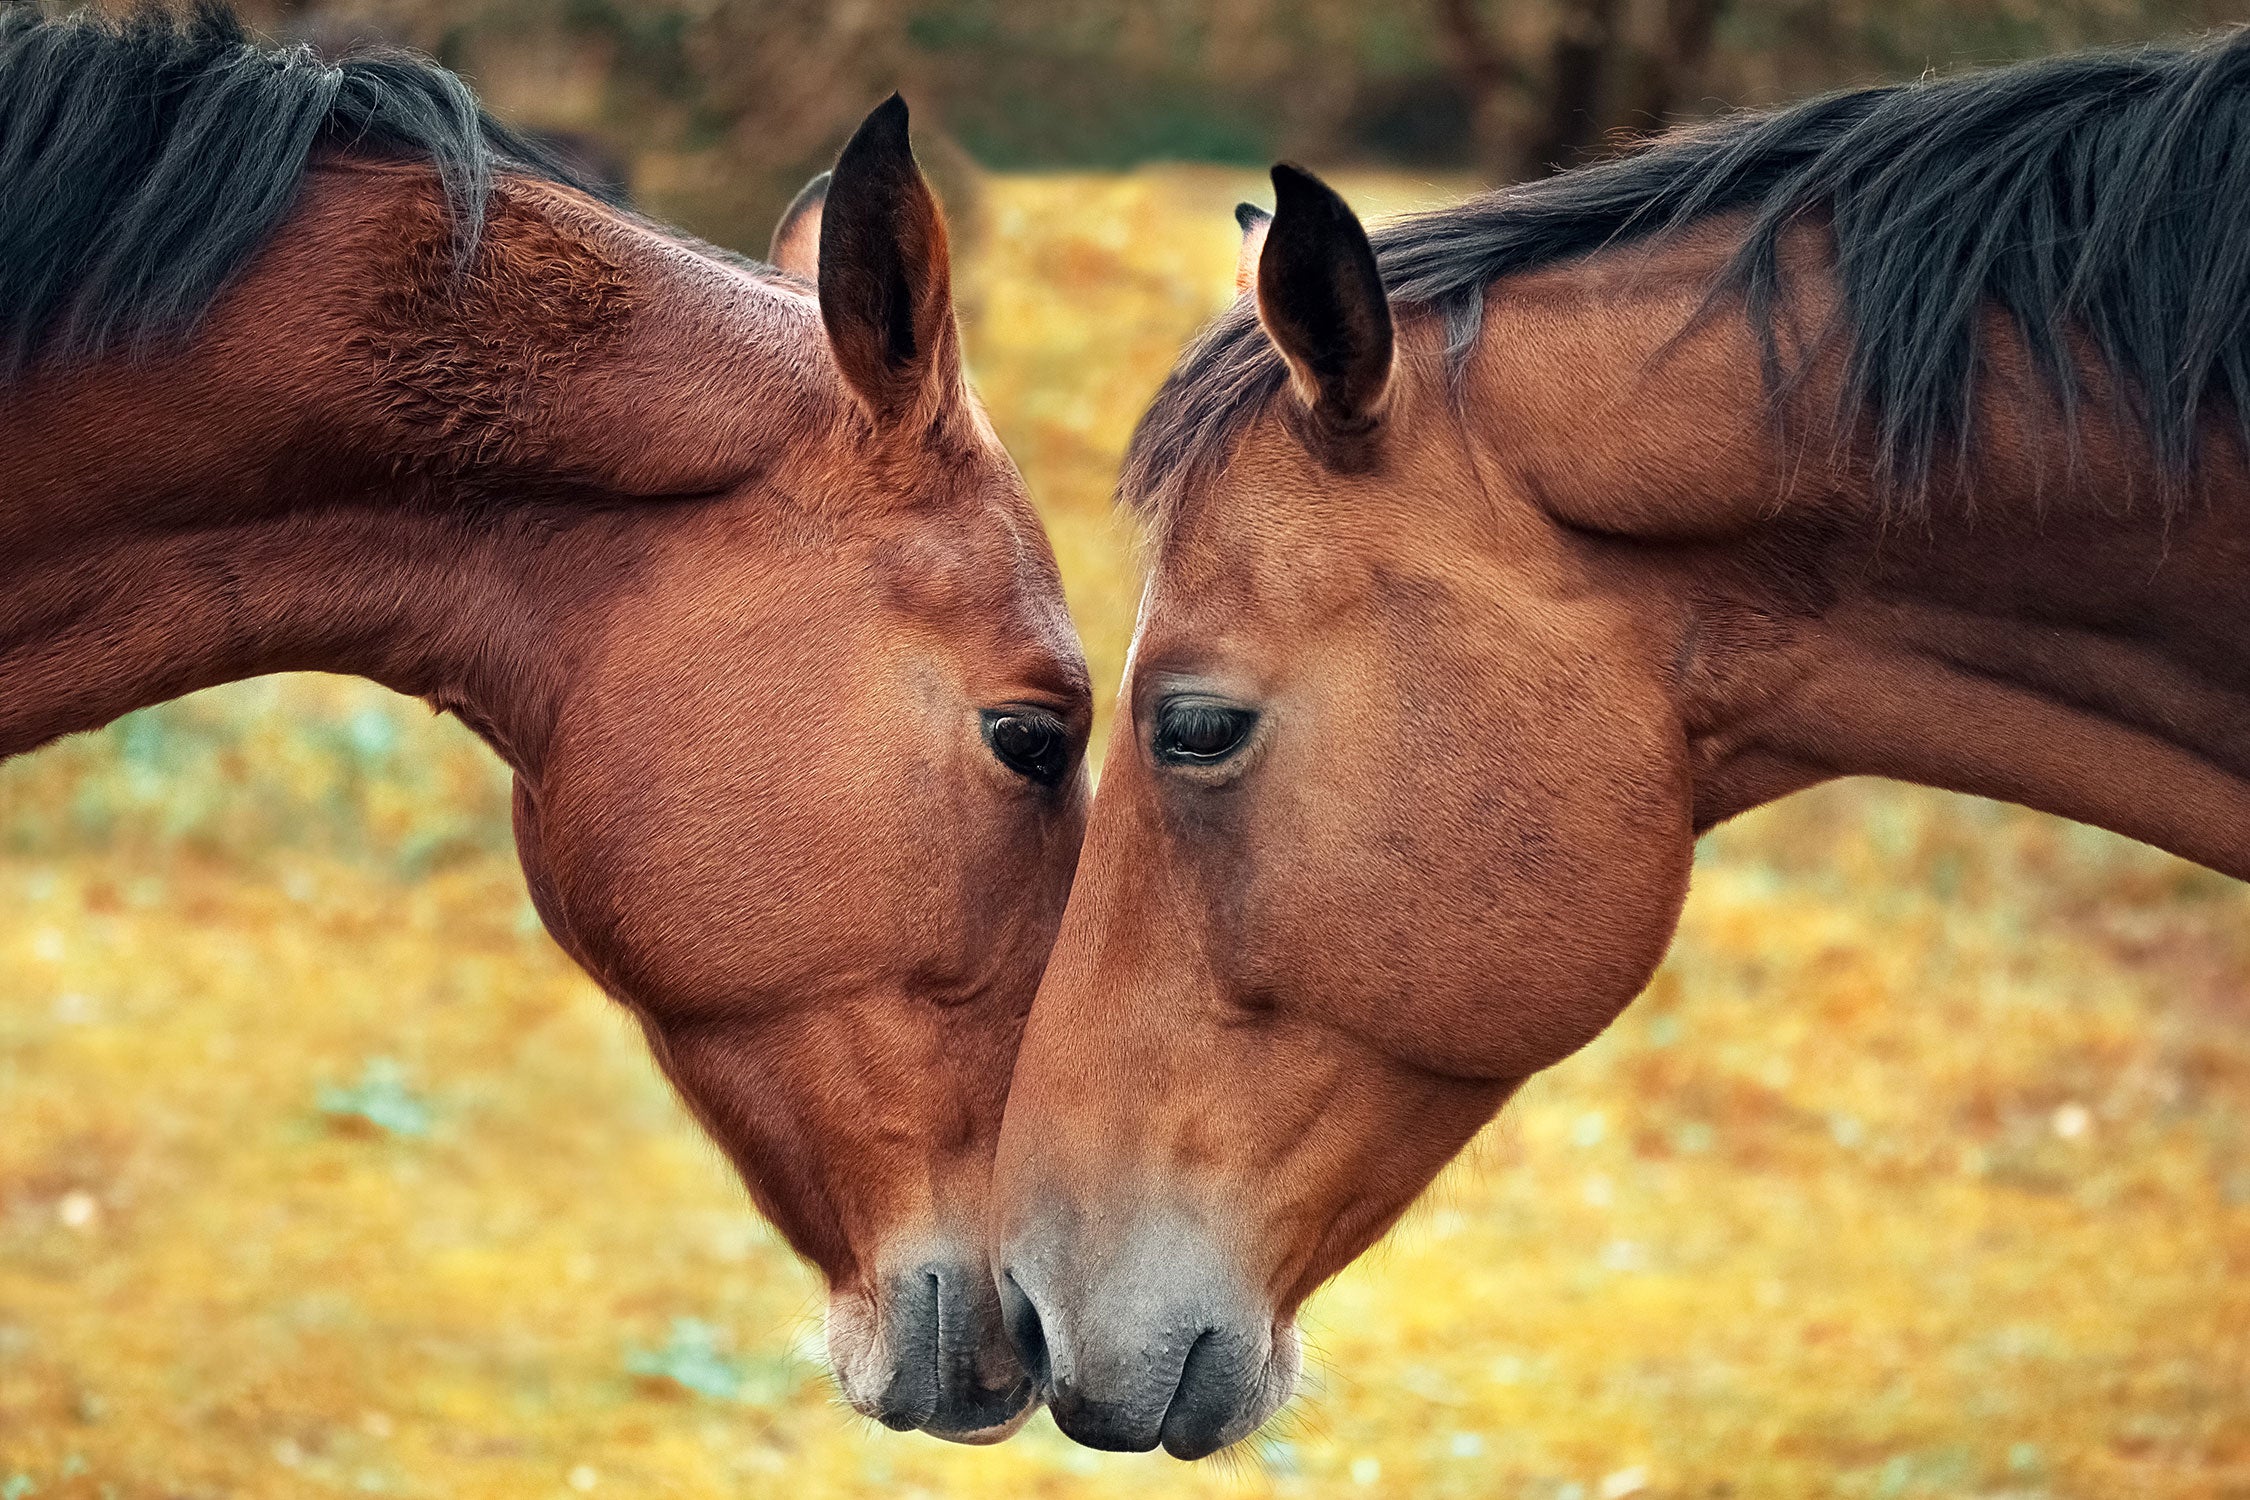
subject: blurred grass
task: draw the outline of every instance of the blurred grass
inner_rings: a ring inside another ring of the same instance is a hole
[[[1431,1495],[1623,1500],[1624,1496],[2228,1496],[2250,1489],[2250,890],[2116,839],[2010,809],[1875,784],[1830,788],[1751,817],[1707,840],[1681,942],[1648,996],[1592,1049],[1535,1083],[1395,1238],[1313,1304],[1313,1389],[1269,1438],[1200,1468],[1073,1449],[1043,1420],[1001,1449],[969,1451],[881,1432],[840,1408],[817,1366],[817,1292],[662,1088],[636,1034],[538,933],[509,855],[504,776],[465,732],[363,684],[297,677],[207,693],[0,768],[0,1497],[789,1495]],[[1229,291],[1233,202],[1258,180],[1217,170],[995,180],[964,289],[975,374],[1047,511],[1099,683],[1115,684],[1136,591],[1128,537],[1105,500],[1124,434],[1183,338]],[[1368,177],[1345,191],[1377,212],[1437,196],[1443,186]]]

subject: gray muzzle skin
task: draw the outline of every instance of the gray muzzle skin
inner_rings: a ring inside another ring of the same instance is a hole
[[[1145,1452],[1160,1445],[1178,1459],[1201,1458],[1247,1437],[1286,1402],[1294,1389],[1302,1357],[1294,1326],[1277,1324],[1266,1298],[1245,1288],[1207,1233],[1180,1220],[1147,1222],[1106,1252],[1066,1246],[1050,1224],[1018,1236],[1003,1257],[999,1293],[1007,1330],[1028,1377],[1038,1386],[1062,1432],[1089,1448]]]
[[[840,1386],[852,1408],[896,1431],[920,1430],[945,1440],[980,1444],[1000,1441],[1018,1429],[1036,1406],[1036,1387],[1024,1372],[1007,1337],[987,1260],[981,1253],[937,1252],[916,1257],[879,1280],[880,1297],[848,1292],[830,1299],[827,1344]]]

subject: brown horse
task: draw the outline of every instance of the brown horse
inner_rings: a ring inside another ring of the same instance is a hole
[[[2109,828],[2243,878],[2250,869],[2250,141],[2250,37],[2191,51],[2069,59],[1939,83],[1849,94],[1668,139],[1641,154],[1365,235],[1334,192],[1285,167],[1248,297],[1190,351],[1138,429],[1123,487],[1153,529],[1152,574],[1075,888],[1018,1057],[996,1170],[996,1256],[1012,1331],[1068,1434],[1097,1446],[1204,1454],[1255,1429],[1293,1389],[1298,1305],[1378,1236],[1524,1080],[1587,1043],[1641,990],[1671,939],[1700,830],[1825,778],[1876,774],[2010,800]]]
[[[941,215],[910,154],[904,105],[878,107],[843,151],[828,187],[777,238],[809,280],[683,242],[554,179],[445,72],[400,55],[344,61],[254,49],[224,19],[106,25],[0,13],[0,751],[12,755],[202,686],[282,669],[358,673],[462,718],[514,769],[517,836],[534,901],[557,941],[639,1018],[658,1060],[770,1215],[830,1282],[830,1351],[852,1404],[888,1424],[962,1439],[1003,1436],[1031,1393],[1001,1330],[983,1247],[989,1164],[1014,1045],[1066,895],[1084,818],[1085,670],[1040,522],[962,377]]]

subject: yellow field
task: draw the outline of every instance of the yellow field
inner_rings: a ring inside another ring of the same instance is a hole
[[[537,931],[507,849],[503,779],[466,733],[360,684],[296,678],[207,694],[0,770],[0,1496],[831,1496],[1416,1495],[1621,1500],[1628,1496],[2250,1496],[2250,890],[2107,837],[2017,812],[1898,788],[1836,788],[1752,818],[1708,841],[1681,942],[1651,993],[1598,1045],[1534,1085],[1398,1236],[1314,1303],[1312,1388],[1270,1437],[1203,1467],[1075,1450],[1043,1418],[1008,1446],[975,1452],[883,1432],[844,1411],[815,1363],[819,1294],[656,1080],[638,1037]],[[1183,337],[1229,290],[1232,200],[1257,184],[1220,173],[995,181],[964,289],[977,377],[1049,514],[1099,680],[1115,681],[1134,594],[1129,553],[1104,497],[1129,422]],[[1363,207],[1403,206],[1426,191],[1406,182],[1346,181]]]

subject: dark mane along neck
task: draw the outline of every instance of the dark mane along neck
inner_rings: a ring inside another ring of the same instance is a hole
[[[457,272],[442,189],[426,168],[350,165],[310,172],[292,216],[183,341],[156,352],[40,367],[0,391],[0,444],[9,472],[0,493],[0,756],[175,695],[239,677],[289,669],[352,672],[463,712],[519,765],[535,761],[571,653],[586,648],[640,559],[700,497],[752,497],[766,475],[779,482],[844,412],[811,300],[679,245],[566,189],[533,180],[501,179],[473,265]]]
[[[2088,402],[2062,436],[2056,398],[2005,316],[1983,321],[1968,455],[1943,461],[1926,505],[1903,516],[1875,467],[1873,426],[1840,398],[1850,378],[1847,352],[1832,346],[1808,363],[1777,412],[1764,391],[1757,333],[1741,318],[1696,318],[1711,278],[1737,253],[1741,223],[1716,220],[1649,246],[1621,248],[1511,278],[1498,288],[1455,404],[1424,401],[1466,419],[1484,495],[1503,518],[1529,512],[1558,546],[1574,588],[1610,597],[1637,622],[1648,670],[1670,686],[1686,742],[1699,828],[1834,776],[1878,775],[2013,801],[2114,830],[2243,878],[2250,872],[2250,590],[2250,478],[2230,413],[2206,411],[2199,458],[2185,486],[2168,486],[2141,424],[2105,402]],[[1822,327],[1841,298],[1825,229],[1805,225],[1779,249],[1799,322]]]
[[[208,4],[183,21],[147,10],[120,24],[90,12],[48,21],[33,6],[0,7],[0,383],[16,377],[35,362],[87,357],[185,332],[287,215],[315,152],[334,148],[368,159],[418,160],[436,171],[451,216],[457,257],[474,247],[495,173],[505,169],[569,181],[568,169],[484,113],[462,81],[433,63],[398,52],[367,53],[327,65],[306,48],[278,51],[252,43],[226,9]]]
[[[1439,315],[1455,359],[1469,355],[1503,280],[1608,248],[1651,241],[1717,218],[1742,229],[1735,255],[1712,269],[1710,313],[1746,316],[1764,346],[1768,385],[1788,383],[1787,332],[1775,318],[1791,297],[1783,250],[1793,230],[1817,222],[1833,234],[1834,336],[1848,352],[1843,398],[1871,424],[1876,475],[1893,510],[1917,511],[1931,500],[1933,481],[1974,447],[1982,320],[1994,311],[2009,321],[2067,428],[2097,402],[2129,418],[2151,448],[2149,480],[2178,498],[2201,454],[2208,415],[2216,411],[2250,433],[2250,31],[2232,31],[2199,48],[2072,56],[1931,82],[1856,91],[1676,133],[1632,155],[1383,227],[1372,236],[1393,303]],[[1283,368],[1246,300],[1223,317],[1183,359],[1137,430],[1121,487],[1126,500],[1161,513],[1186,483],[1219,467],[1246,425],[1284,386]]]
[[[51,21],[0,9],[0,670],[0,757],[198,687],[269,671],[355,672],[463,714],[520,767],[536,764],[560,688],[638,564],[690,502],[720,494],[751,500],[846,412],[812,301],[760,273],[666,237],[546,173],[442,68],[396,55],[323,63],[250,46],[228,18]]]

